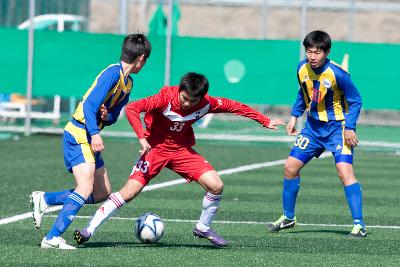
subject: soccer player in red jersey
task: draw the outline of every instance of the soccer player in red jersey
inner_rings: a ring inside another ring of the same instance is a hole
[[[208,81],[205,76],[195,73],[189,73],[183,76],[179,86],[164,86],[158,94],[130,103],[126,108],[127,117],[141,144],[140,157],[133,169],[125,186],[118,192],[111,194],[109,198],[98,210],[85,229],[75,231],[74,236],[78,244],[88,241],[98,226],[110,217],[121,207],[136,197],[149,182],[153,178],[165,167],[169,168],[189,181],[195,181],[203,187],[206,191],[203,201],[202,213],[198,222],[192,231],[195,236],[208,239],[214,246],[221,247],[226,246],[228,242],[210,228],[211,223],[219,208],[223,190],[223,182],[212,166],[191,147],[195,144],[195,139],[192,124],[208,113],[232,113],[253,119],[268,129],[278,129],[277,125],[284,125],[281,119],[273,120],[244,104],[229,99],[212,97],[207,94],[209,85]],[[140,119],[141,112],[145,112],[144,121],[146,125],[146,130],[144,130]]]

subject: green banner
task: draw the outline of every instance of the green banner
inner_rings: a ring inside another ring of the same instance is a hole
[[[294,102],[298,88],[296,74],[300,45],[298,41],[276,40],[248,40],[172,37],[172,63],[171,84],[178,84],[181,76],[190,71],[206,74],[210,82],[210,94],[216,96],[224,96],[250,104],[290,105]],[[49,96],[56,95],[81,97],[99,73],[110,64],[118,62],[123,36],[108,34],[95,34],[68,32],[60,33],[49,31],[35,31],[33,81],[33,96]],[[400,45],[334,42],[330,58],[341,65],[345,54],[349,55],[348,66],[353,80],[362,95],[364,109],[391,109],[400,110],[400,94],[397,84],[400,79],[400,73],[396,64],[400,59]],[[2,55],[0,59],[1,66],[0,93],[18,92],[24,94],[26,89],[27,65],[27,44],[28,32],[11,29],[0,29],[0,37]],[[133,75],[134,83],[133,99],[141,98],[155,93],[163,86],[165,63],[165,37],[150,36],[153,48],[152,53],[146,65],[139,74]]]

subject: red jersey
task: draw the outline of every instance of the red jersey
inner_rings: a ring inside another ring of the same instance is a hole
[[[208,113],[232,113],[250,118],[258,122],[264,126],[268,126],[270,119],[263,114],[242,103],[224,98],[212,97],[207,94],[204,97],[197,105],[187,110],[182,109],[179,102],[179,86],[165,86],[157,94],[131,103],[126,106],[126,115],[138,138],[146,138],[149,143],[152,147],[159,146],[170,149],[175,149],[181,147],[192,147],[195,143],[195,139],[192,124]],[[140,112],[146,112],[144,119],[146,130],[144,130],[140,119]]]

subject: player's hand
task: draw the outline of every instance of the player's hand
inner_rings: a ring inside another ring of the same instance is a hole
[[[108,111],[104,104],[103,103],[100,109],[101,115],[101,120],[104,121],[108,121]]]
[[[271,119],[268,125],[266,126],[265,127],[269,129],[277,130],[280,129],[276,126],[278,125],[286,125],[286,123],[281,119]]]
[[[296,135],[300,132],[296,129],[297,118],[293,116],[292,116],[289,121],[286,127],[287,133],[289,135]]]
[[[139,138],[140,145],[141,143],[142,149],[138,151],[141,153],[139,154],[143,155],[149,152],[151,148],[151,147],[147,140],[145,139],[147,138],[141,138],[140,140]]]
[[[358,140],[356,134],[354,130],[346,130],[345,128],[344,133],[344,138],[346,142],[349,146],[353,147],[353,148],[357,146],[359,141]]]
[[[91,136],[91,142],[92,150],[95,152],[100,152],[105,149],[104,148],[102,137],[101,138],[100,134],[96,134]]]

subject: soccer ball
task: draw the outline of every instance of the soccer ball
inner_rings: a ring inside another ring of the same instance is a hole
[[[139,217],[136,221],[135,230],[136,236],[141,242],[146,243],[155,243],[159,241],[162,237],[164,233],[164,224],[160,217],[158,215],[151,213],[146,213]]]

